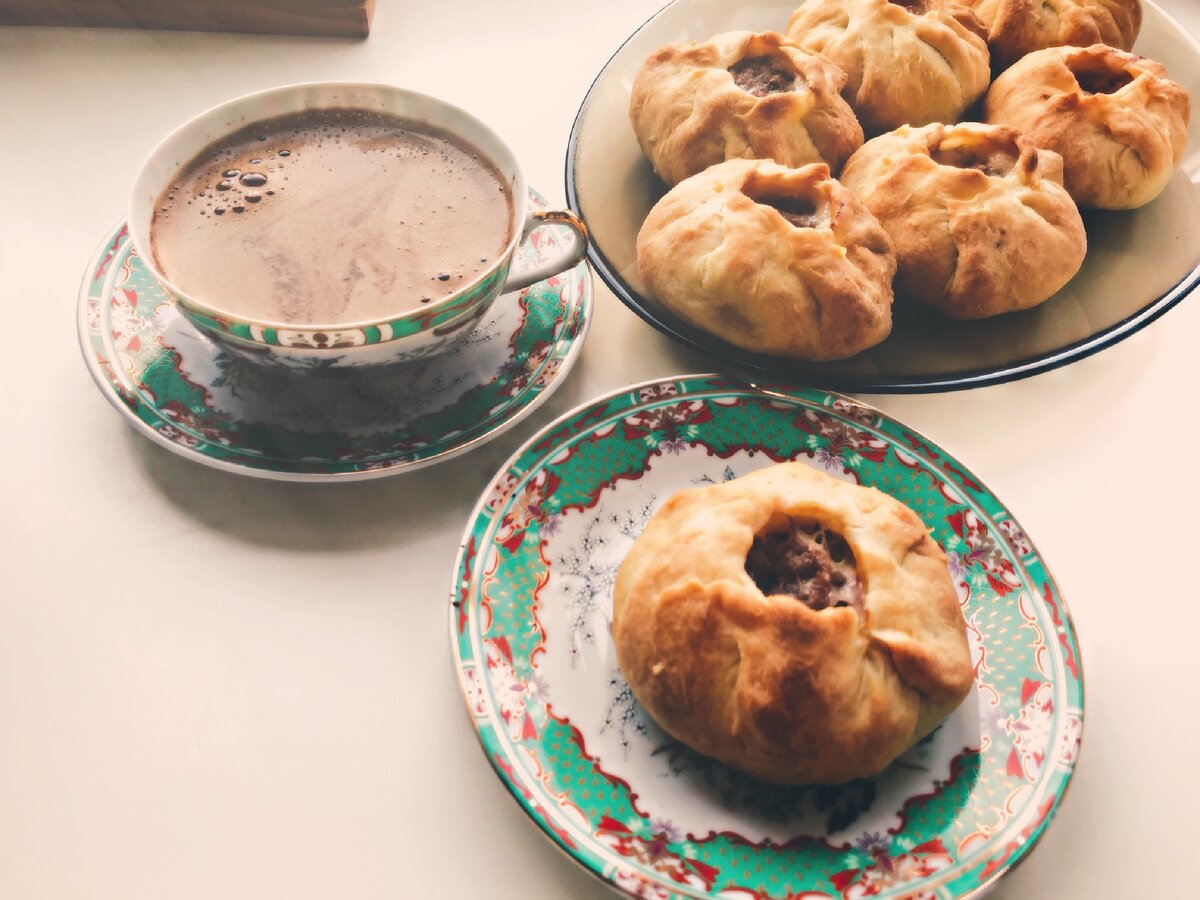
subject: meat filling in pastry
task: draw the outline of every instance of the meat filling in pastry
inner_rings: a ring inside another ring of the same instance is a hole
[[[633,81],[629,117],[641,147],[661,179],[671,186],[711,165],[735,158],[770,159],[791,166],[824,161],[835,172],[863,141],[862,128],[840,93],[846,75],[829,61],[786,42],[779,33],[728,32],[702,42],[668,45],[649,57]]]
[[[756,97],[763,97],[771,94],[787,92],[804,88],[805,84],[803,78],[789,66],[777,62],[768,57],[744,58],[727,69],[732,76],[735,85],[740,89]]]
[[[1014,168],[1019,158],[1019,150],[1015,141],[998,140],[994,142],[986,141],[971,142],[947,140],[943,140],[930,147],[930,156],[938,165],[962,169],[973,169],[986,175],[1002,177],[1008,175]]]
[[[829,207],[827,203],[821,203],[809,198],[772,196],[751,190],[746,193],[758,203],[773,208],[793,227],[815,229],[828,227],[830,223]]]
[[[862,593],[853,552],[843,536],[813,520],[786,520],[756,536],[746,560],[746,570],[763,595],[775,594],[792,596],[813,610],[820,610],[830,607],[851,607],[862,615]]]
[[[986,121],[1019,128],[1024,142],[1062,155],[1066,189],[1080,206],[1110,209],[1130,209],[1149,203],[1163,190],[1182,158],[1186,143],[1191,101],[1183,87],[1167,78],[1164,66],[1154,61],[1099,44],[1087,48],[1059,47],[1032,52],[996,79],[985,101]]]

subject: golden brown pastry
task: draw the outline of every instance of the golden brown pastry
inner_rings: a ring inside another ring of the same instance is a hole
[[[985,101],[986,120],[1017,127],[1030,144],[1055,151],[1063,157],[1066,188],[1080,206],[1110,209],[1130,209],[1149,203],[1163,190],[1184,153],[1191,102],[1182,86],[1168,79],[1163,65],[1152,60],[1099,44],[1086,48],[1048,48],[1026,56],[996,80]]]
[[[815,360],[842,359],[884,340],[890,330],[894,258],[889,239],[877,221],[847,189],[831,178],[826,164],[812,164],[795,169],[766,160],[729,160],[680,182],[652,208],[637,238],[637,264],[650,293],[682,318],[740,347],[757,352]]]
[[[1031,307],[1051,297],[1077,273],[1086,252],[1086,237],[1079,211],[1062,185],[1062,159],[1054,152],[1018,146],[1019,133],[1012,128],[974,123],[903,128],[869,141],[847,163],[841,180],[874,214],[891,237],[897,253],[896,295],[919,300],[954,318],[981,318]]]
[[[849,75],[844,94],[868,134],[877,134],[905,124],[921,125],[933,122],[953,122],[985,91],[990,80],[989,54],[982,24],[969,9],[951,0],[808,0],[794,12],[787,29],[788,39],[831,60]]]
[[[964,625],[945,555],[910,508],[877,490],[840,481],[795,461],[759,470],[730,482],[678,492],[652,518],[620,566],[615,585],[612,630],[619,666],[638,701],[667,732],[696,750],[761,779],[779,783],[836,783],[878,773],[955,709],[971,689],[972,671]]]
[[[648,58],[634,80],[629,117],[642,148],[660,178],[670,186],[712,165],[733,158],[772,159],[789,167],[823,161],[837,172],[847,157],[863,143],[863,133],[854,114],[840,94],[846,75],[829,61],[785,42],[779,33],[728,32],[702,42],[667,45]]]
[[[1142,24],[1142,0],[960,0],[972,9],[987,28],[987,38],[994,66],[998,69],[1006,68],[1022,57],[1037,50],[1058,46],[1089,46],[1095,43],[1102,43],[1124,50],[1131,50]]]

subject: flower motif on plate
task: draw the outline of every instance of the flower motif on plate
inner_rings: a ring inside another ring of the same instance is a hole
[[[573,655],[577,655],[580,647],[607,638],[610,621],[608,608],[620,563],[651,516],[657,498],[650,494],[637,506],[613,511],[600,508],[588,518],[577,538],[560,554],[553,558],[552,564],[562,586],[560,590],[566,598]],[[554,532],[561,526],[561,519],[556,516]]]
[[[880,420],[880,416],[878,412],[867,407],[862,404],[848,398],[835,397],[830,405],[830,409],[839,415],[852,420],[867,427],[876,427]]]
[[[515,741],[535,740],[538,736],[537,719],[544,714],[547,691],[545,684],[536,674],[526,677],[520,676],[514,668],[512,652],[506,637],[487,639],[488,653],[486,663],[499,705],[500,715],[509,726],[511,739]]]
[[[647,405],[659,400],[671,398],[678,396],[679,392],[678,386],[671,382],[659,382],[638,388],[636,396],[640,404]]]
[[[807,451],[827,471],[843,471],[848,473],[861,468],[868,463],[880,464],[887,453],[887,442],[867,432],[861,431],[844,421],[815,410],[804,410],[795,418],[795,424],[798,429],[808,435],[805,445]]]
[[[640,817],[626,823],[605,815],[600,821],[596,836],[600,843],[611,848],[621,855],[637,861],[642,866],[659,873],[675,884],[705,891],[710,890],[720,870],[688,856],[686,850],[673,847],[682,837],[671,826],[669,822],[657,821],[648,823]]]
[[[223,429],[214,428],[208,423],[202,420],[188,407],[177,401],[169,401],[161,405],[160,409],[167,422],[160,431],[178,442],[192,446],[202,440],[217,444],[229,444],[232,440],[229,432]],[[166,434],[169,427],[173,433]]]
[[[1026,678],[1021,689],[1021,707],[1018,713],[1004,722],[1004,726],[1013,743],[1013,748],[1009,756],[1007,770],[1009,774],[1034,780],[1045,759],[1047,746],[1059,750],[1051,742],[1052,736],[1051,732],[1054,716],[1053,689],[1050,683]]]
[[[951,865],[954,860],[940,839],[927,840],[905,852],[893,855],[888,842],[876,834],[868,834],[861,838],[858,850],[870,853],[873,863],[864,867],[836,873],[829,879],[843,900],[860,900],[860,898],[875,897],[928,877]],[[936,900],[936,892],[919,890],[905,895],[905,900]]]
[[[1069,768],[1077,761],[1082,739],[1082,719],[1077,713],[1068,711],[1064,717],[1065,725],[1061,732],[1057,758],[1057,765]]]
[[[99,298],[93,297],[89,297],[86,302],[86,327],[89,332],[94,333],[99,333],[101,329],[102,319],[102,315],[100,307],[101,302]]]
[[[560,478],[543,470],[531,478],[518,490],[514,490],[512,481],[508,485],[507,490],[498,498],[494,491],[488,502],[488,506],[511,501],[511,508],[506,510],[496,537],[497,542],[512,553],[523,541],[530,526],[539,521],[544,521],[552,515],[556,505],[552,497]]]
[[[518,394],[526,388],[532,379],[538,377],[546,364],[552,349],[551,342],[545,341],[534,346],[530,352],[522,356],[515,357],[505,363],[501,370],[502,376],[506,382],[505,395],[512,396]]]
[[[676,900],[677,895],[660,884],[639,872],[627,867],[619,865],[613,865],[607,874],[612,883],[627,895],[638,900]]]
[[[1013,564],[996,541],[987,525],[971,510],[963,508],[950,515],[946,520],[955,536],[944,549],[950,558],[952,572],[960,575],[969,587],[976,591],[982,590],[985,585],[1002,597],[1021,586]]]
[[[468,706],[476,718],[484,718],[487,714],[487,705],[484,685],[478,670],[474,665],[464,669],[464,687]]]
[[[140,331],[145,325],[145,319],[138,314],[138,295],[136,291],[128,289],[114,290],[111,296],[110,329],[115,348],[120,352],[133,354],[138,352],[142,346]]]
[[[684,401],[675,404],[652,407],[638,412],[624,419],[625,435],[631,439],[641,439],[648,447],[661,449],[670,454],[679,454],[698,433],[699,426],[712,417],[707,405],[698,401]]]
[[[999,522],[999,528],[1016,554],[1022,558],[1030,555],[1033,551],[1032,543],[1020,525],[1013,519],[1009,518]]]

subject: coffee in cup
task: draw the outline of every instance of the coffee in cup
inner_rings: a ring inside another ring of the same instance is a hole
[[[256,320],[331,326],[395,315],[445,298],[480,275],[502,254],[513,232],[513,194],[498,170],[477,148],[443,130],[383,112],[350,108],[308,109],[250,124],[208,145],[182,168],[158,199],[151,223],[151,247],[157,268],[192,297],[221,305],[231,314]]]
[[[508,146],[485,123],[444,101],[391,85],[325,82],[278,87],[219,104],[177,128],[152,151],[136,177],[130,201],[129,236],[139,256],[185,317],[206,335],[242,357],[305,371],[373,367],[444,352],[470,333],[499,294],[520,289],[577,265],[587,249],[587,228],[571,211],[533,209],[521,169]],[[572,234],[567,242],[536,241],[532,233],[543,227],[566,227]]]

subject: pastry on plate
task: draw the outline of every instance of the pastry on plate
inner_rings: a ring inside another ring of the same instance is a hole
[[[986,121],[1017,127],[1030,144],[1055,151],[1063,157],[1065,185],[1080,206],[1110,209],[1130,209],[1149,203],[1163,190],[1184,153],[1191,104],[1186,90],[1168,78],[1161,63],[1099,44],[1084,48],[1066,47],[1043,49],[1025,57],[996,79],[985,101]]]
[[[653,516],[621,564],[615,583],[612,632],[620,667],[636,699],[667,732],[694,749],[760,779],[778,783],[837,783],[877,773],[933,729],[968,695],[973,676],[964,623],[945,555],[914,511],[880,491],[843,482],[805,464],[793,461],[758,470],[729,482],[679,491]]]
[[[1142,0],[961,0],[973,10],[986,27],[993,64],[997,69],[1007,68],[1023,56],[1040,49],[1059,46],[1089,46],[1095,43],[1102,43],[1124,50],[1131,50],[1142,24]]]
[[[848,74],[844,94],[868,134],[877,134],[905,124],[920,125],[935,122],[953,122],[984,93],[990,80],[990,61],[983,25],[968,8],[950,0],[808,0],[793,13],[787,29],[788,40],[831,60]]]
[[[772,159],[789,167],[825,161],[835,173],[863,141],[862,128],[840,93],[846,74],[826,59],[787,43],[779,33],[728,32],[705,41],[667,45],[648,58],[636,76],[631,92],[630,119],[641,146],[660,178],[670,186],[714,164],[733,158]]]
[[[851,192],[832,178],[825,163],[792,168],[770,161],[737,159],[713,166],[677,184],[651,209],[637,237],[637,264],[650,294],[688,322],[746,350],[816,361],[845,358],[882,341],[891,329],[892,280],[896,263],[887,234]]]
[[[927,304],[954,318],[976,319],[1032,307],[1049,298],[1070,280],[1081,266],[1086,250],[1086,237],[1079,211],[1062,184],[1062,160],[1055,152],[1019,145],[1016,128],[975,123],[902,128],[867,142],[847,163],[841,181],[858,196],[890,235],[897,255],[896,295]]]

